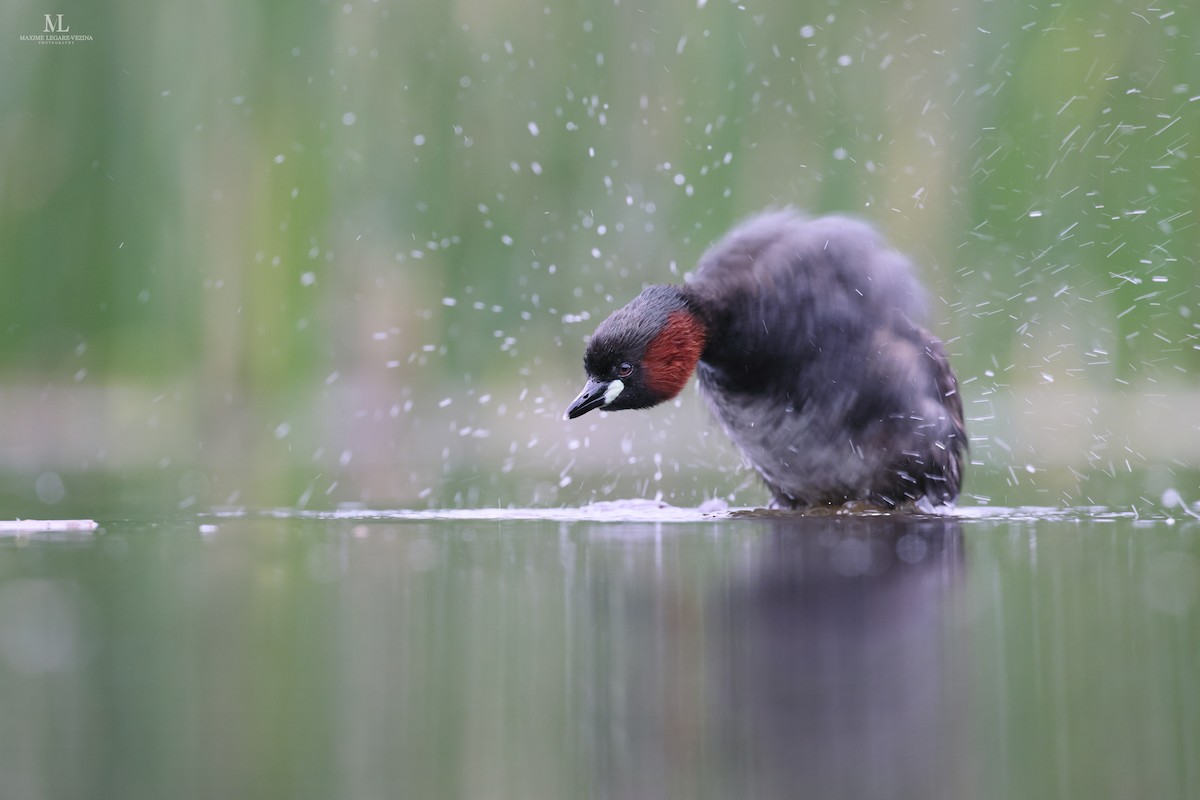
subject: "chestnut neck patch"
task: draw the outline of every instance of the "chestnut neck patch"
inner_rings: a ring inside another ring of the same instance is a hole
[[[663,401],[673,398],[682,390],[694,370],[706,344],[707,332],[700,320],[690,312],[685,310],[671,311],[663,328],[650,342],[645,351],[643,362],[645,386]]]

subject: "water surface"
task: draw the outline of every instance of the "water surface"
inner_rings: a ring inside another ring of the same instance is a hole
[[[1200,797],[1200,524],[1098,509],[965,509],[955,516],[753,516],[624,504],[572,510],[225,514],[140,522],[103,520],[99,533],[42,533],[0,537],[0,767],[7,793],[15,797],[382,797],[447,798],[680,797],[1061,798]]]

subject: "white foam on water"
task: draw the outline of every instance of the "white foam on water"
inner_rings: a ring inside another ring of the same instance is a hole
[[[264,512],[254,512],[241,509],[215,512],[208,516],[224,518],[266,517],[284,519],[396,522],[443,521],[469,521],[508,522],[512,521],[688,523],[734,520],[808,519],[835,518],[926,519],[935,518],[980,523],[1098,521],[1134,520],[1147,524],[1176,522],[1170,516],[1161,513],[1145,514],[1132,509],[1117,509],[1099,506],[1055,507],[1029,506],[1010,507],[996,506],[943,507],[918,511],[909,510],[893,511],[865,506],[823,507],[802,512],[753,507],[731,508],[718,501],[711,501],[697,508],[676,507],[661,501],[642,499],[597,502],[580,507],[543,508],[397,509],[381,509],[352,506],[329,511],[316,511],[281,508]]]

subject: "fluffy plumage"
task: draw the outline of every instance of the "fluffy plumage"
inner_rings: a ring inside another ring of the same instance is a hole
[[[688,286],[652,286],[598,326],[584,357],[589,385],[567,412],[574,417],[598,406],[610,410],[648,407],[676,395],[695,366],[703,396],[712,413],[770,489],[778,506],[797,507],[865,500],[888,508],[924,498],[935,505],[952,501],[960,491],[966,440],[957,382],[940,341],[917,323],[922,316],[922,293],[907,260],[885,246],[870,225],[838,216],[809,220],[790,210],[760,214],[737,227],[703,256]],[[603,392],[620,380],[616,395],[607,403]]]

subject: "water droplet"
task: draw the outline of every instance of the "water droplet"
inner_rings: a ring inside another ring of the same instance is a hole
[[[56,472],[48,471],[38,476],[35,482],[35,493],[40,501],[48,505],[56,505],[65,498],[66,492],[65,487],[60,477]]]

